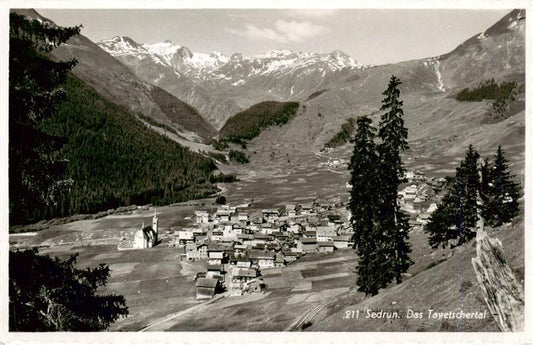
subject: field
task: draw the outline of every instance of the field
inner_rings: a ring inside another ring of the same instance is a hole
[[[357,258],[351,249],[337,251],[333,254],[310,254],[298,261],[284,268],[263,270],[264,280],[267,286],[265,293],[225,297],[209,305],[172,319],[151,329],[155,331],[161,330],[216,331],[226,330],[231,331],[272,331],[289,330],[297,327],[299,322],[310,313],[324,309],[325,301],[334,300],[336,296],[350,294],[358,295],[353,289],[355,276],[353,272]],[[218,315],[223,315],[223,317],[213,317]]]

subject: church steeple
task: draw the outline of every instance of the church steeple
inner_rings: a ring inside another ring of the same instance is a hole
[[[152,228],[155,234],[155,238],[157,239],[158,229],[158,224],[157,209],[154,210],[154,215],[152,223]]]

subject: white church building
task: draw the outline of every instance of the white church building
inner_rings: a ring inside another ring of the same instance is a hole
[[[141,228],[135,234],[134,239],[133,248],[150,248],[156,245],[158,240],[158,224],[159,220],[157,216],[157,210],[155,210],[154,216],[152,222],[152,226],[145,226],[144,221]]]

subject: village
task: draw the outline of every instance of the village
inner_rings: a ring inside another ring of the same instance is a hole
[[[174,247],[181,252],[181,261],[197,263],[198,270],[194,278],[196,289],[196,299],[210,299],[220,293],[236,296],[263,291],[268,288],[261,276],[268,270],[287,266],[309,253],[331,253],[336,250],[353,247],[353,230],[349,223],[350,215],[345,202],[339,198],[328,200],[320,200],[299,204],[286,204],[278,208],[258,209],[254,206],[254,201],[249,199],[238,205],[219,205],[215,208],[195,210],[186,226],[170,227],[164,234],[160,234],[157,210],[154,210],[151,227],[143,223],[140,229],[133,232],[133,238],[123,238],[118,245],[118,250],[126,250],[150,248],[156,245]],[[441,178],[427,179],[422,172],[408,171],[405,176],[407,181],[399,193],[399,205],[410,217],[411,231],[421,231],[429,219],[430,214],[435,210],[439,191],[445,181]]]

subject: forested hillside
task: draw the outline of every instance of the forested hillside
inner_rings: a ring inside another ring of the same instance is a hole
[[[355,130],[355,118],[349,118],[346,122],[341,125],[341,130],[332,137],[325,145],[326,148],[334,148],[342,145],[348,142],[352,136]]]
[[[216,187],[209,182],[209,178],[216,165],[211,160],[195,153],[150,130],[125,109],[115,105],[101,97],[92,89],[71,74],[67,80],[65,88],[68,96],[56,114],[44,123],[43,129],[51,135],[66,138],[67,142],[59,155],[64,156],[68,161],[67,177],[73,180],[69,193],[63,195],[54,209],[50,209],[41,216],[63,216],[71,214],[94,212],[116,207],[121,205],[154,203],[159,204],[177,202],[193,198],[203,197],[215,191]]]
[[[220,131],[220,137],[229,141],[239,142],[242,140],[250,140],[259,135],[262,130],[270,126],[285,124],[296,115],[299,105],[297,102],[285,102],[266,101],[257,104],[243,111],[238,113],[229,119]]]

